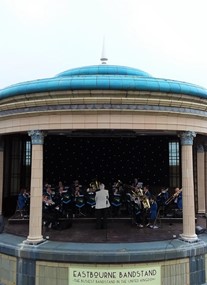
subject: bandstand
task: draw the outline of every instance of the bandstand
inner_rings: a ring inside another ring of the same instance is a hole
[[[0,284],[80,284],[165,284],[188,285],[205,284],[207,277],[207,239],[205,233],[200,235],[196,234],[196,215],[206,215],[207,159],[206,153],[207,105],[207,90],[193,84],[166,79],[156,78],[141,70],[124,66],[102,64],[67,70],[54,77],[16,84],[0,90],[0,129],[1,137],[0,160],[0,212],[2,216],[9,215],[14,203],[12,199],[19,191],[22,184],[30,186],[30,209],[28,233],[26,238],[4,232],[0,236]],[[43,183],[46,179],[53,182],[63,179],[67,183],[76,178],[80,179],[87,184],[96,175],[109,184],[115,180],[130,181],[137,175],[157,192],[163,184],[171,189],[179,185],[182,189],[183,198],[182,229],[180,236],[170,240],[159,240],[155,242],[81,242],[71,241],[59,242],[45,239],[42,227],[42,197]]]

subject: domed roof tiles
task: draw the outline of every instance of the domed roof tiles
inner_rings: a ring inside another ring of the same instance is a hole
[[[163,92],[180,94],[185,94],[198,97],[207,98],[207,89],[189,83],[166,79],[156,78],[141,70],[124,66],[110,65],[106,65],[102,64],[102,65],[89,66],[71,69],[58,74],[56,77],[30,81],[16,84],[0,90],[0,99],[11,97],[17,95],[44,92],[72,90],[113,90],[138,91]]]

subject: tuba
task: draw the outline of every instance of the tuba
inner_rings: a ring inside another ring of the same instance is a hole
[[[150,209],[150,202],[147,196],[145,195],[144,194],[142,189],[141,188],[137,188],[139,189],[136,189],[136,191],[132,191],[132,195],[134,199],[137,198],[139,199],[142,204],[144,209]]]
[[[142,199],[141,197],[142,204],[144,209],[150,209],[150,202],[147,196],[145,195],[143,195]]]
[[[95,192],[100,189],[100,182],[96,180],[92,181],[89,185],[93,192]]]

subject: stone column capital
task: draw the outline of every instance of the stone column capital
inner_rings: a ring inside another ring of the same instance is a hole
[[[44,143],[44,138],[46,135],[43,131],[37,130],[30,130],[32,131],[28,131],[28,134],[31,138],[32,145],[43,145]]]
[[[205,152],[207,152],[207,144],[204,144],[203,147]]]
[[[195,136],[196,138],[196,133],[193,131],[185,131],[187,132],[183,132],[179,133],[179,136],[181,140],[181,145],[193,145],[193,140]]]

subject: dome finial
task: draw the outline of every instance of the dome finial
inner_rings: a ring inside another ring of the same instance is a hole
[[[102,52],[101,59],[100,59],[102,63],[102,64],[106,64],[108,59],[105,54],[105,35],[103,39]]]

